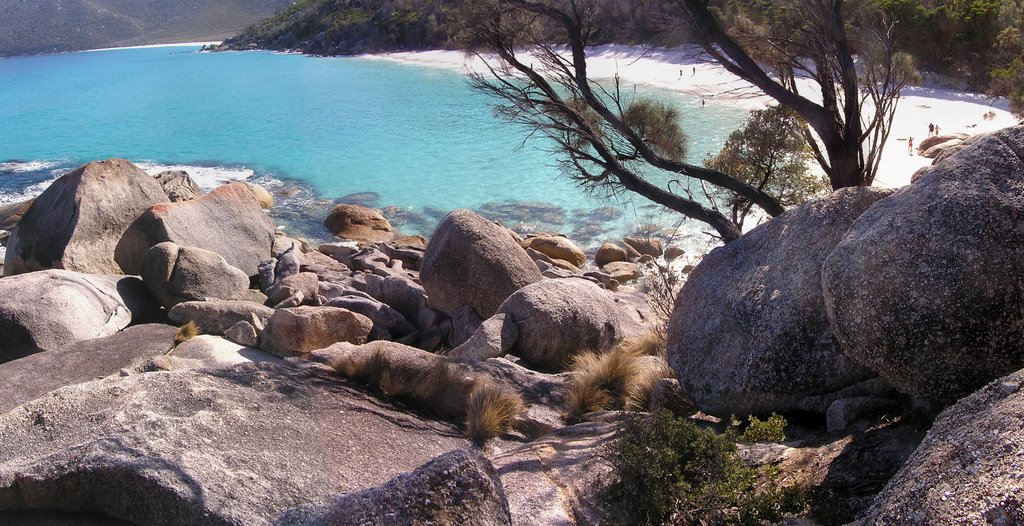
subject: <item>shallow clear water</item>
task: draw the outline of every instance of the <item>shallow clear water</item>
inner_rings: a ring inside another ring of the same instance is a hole
[[[297,188],[296,195],[280,194],[275,217],[295,233],[321,238],[327,235],[317,226],[334,199],[343,198],[389,209],[389,214],[405,233],[426,235],[448,210],[467,206],[522,230],[560,231],[590,247],[651,222],[670,226],[678,219],[646,204],[591,199],[560,175],[542,140],[533,140],[520,149],[525,132],[492,116],[493,101],[472,91],[459,72],[363,58],[318,58],[257,52],[209,54],[186,46],[79,53],[0,60],[0,203],[17,201],[39,193],[54,177],[88,160],[120,156],[141,163],[151,174],[171,165],[184,166],[208,188],[228,179],[251,178],[274,189]],[[685,96],[643,88],[682,107],[693,161],[719,149],[730,131],[738,127],[746,113],[743,109],[709,104],[706,108]]]

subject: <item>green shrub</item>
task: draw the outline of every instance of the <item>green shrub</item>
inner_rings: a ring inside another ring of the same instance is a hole
[[[775,470],[754,468],[745,464],[738,455],[734,433],[718,434],[711,430],[702,429],[688,419],[675,417],[666,410],[652,415],[635,414],[628,417],[620,439],[610,447],[609,457],[617,476],[607,495],[607,503],[614,518],[628,524],[649,525],[733,524],[752,525],[780,522],[784,515],[800,513],[805,508],[803,491],[796,487],[777,487]]]
[[[784,417],[773,412],[768,419],[763,421],[754,416],[749,416],[749,423],[747,427],[739,438],[739,442],[748,443],[779,442],[786,441],[784,432],[787,422]]]

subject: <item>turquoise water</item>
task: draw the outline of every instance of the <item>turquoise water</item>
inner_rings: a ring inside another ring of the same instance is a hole
[[[278,190],[289,186],[274,217],[295,233],[322,238],[327,234],[316,226],[334,199],[342,199],[383,207],[406,233],[428,234],[442,214],[460,206],[480,210],[521,230],[557,230],[591,246],[651,222],[674,222],[655,207],[590,198],[561,176],[543,140],[532,140],[521,147],[524,131],[492,116],[493,101],[471,90],[460,72],[363,58],[319,58],[258,52],[210,54],[186,46],[78,53],[0,60],[0,202],[16,201],[38,193],[52,178],[88,160],[122,156],[139,163],[151,173],[171,165],[184,166],[208,188],[228,179],[250,178]],[[739,126],[746,113],[743,109],[711,105],[701,110],[699,102],[676,94],[651,92],[683,107],[693,160],[719,149],[729,132]]]

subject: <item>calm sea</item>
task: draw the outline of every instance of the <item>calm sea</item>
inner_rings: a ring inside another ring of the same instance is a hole
[[[361,58],[319,58],[258,52],[232,53],[199,53],[193,46],[89,52],[0,60],[0,203],[20,201],[38,194],[57,176],[89,160],[123,156],[153,173],[169,168],[186,169],[207,189],[232,179],[252,179],[278,193],[279,204],[273,215],[291,234],[323,239],[328,234],[318,225],[333,202],[355,202],[383,208],[404,233],[428,235],[446,211],[469,207],[522,231],[561,231],[589,248],[652,223],[669,227],[679,218],[643,201],[611,200],[588,196],[560,175],[546,142],[538,138],[524,142],[525,131],[492,116],[493,100],[472,91],[460,72]],[[747,113],[743,109],[711,104],[701,109],[699,100],[642,86],[636,89],[670,101],[682,108],[692,161],[719,150],[729,132],[738,127]],[[696,224],[689,231],[692,243],[704,240]]]

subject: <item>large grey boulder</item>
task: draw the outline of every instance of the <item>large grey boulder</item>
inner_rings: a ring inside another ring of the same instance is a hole
[[[109,378],[63,389],[0,416],[0,434],[5,440],[0,452],[0,510],[38,509],[96,513],[138,524],[189,525],[268,525],[278,523],[288,510],[377,487],[449,451],[469,447],[456,428],[400,412],[319,372],[263,362],[210,371],[188,369]]]
[[[220,254],[229,264],[242,270],[248,276],[257,275],[259,263],[271,258],[275,234],[274,225],[246,183],[236,182],[221,186],[197,199],[154,206],[143,212],[126,232],[124,240],[118,246],[116,260],[126,269],[138,268],[145,253],[129,250],[131,246],[145,245],[146,249],[160,243],[169,241],[181,246],[196,247]]]
[[[511,525],[508,503],[500,481],[490,461],[478,452],[465,449],[459,449],[441,456],[412,472],[398,477],[380,487],[337,497],[323,503],[303,506],[287,512],[277,524],[281,526],[299,524],[310,526],[416,525],[441,524],[472,526],[488,526]]]
[[[9,361],[42,351],[57,349],[75,342],[109,336],[123,329],[133,322],[151,319],[157,310],[157,305],[147,292],[141,280],[135,277],[90,275],[61,270],[48,270],[0,279],[0,363]]]
[[[421,266],[420,278],[432,306],[451,316],[466,304],[472,306],[482,320],[495,314],[502,302],[518,289],[542,279],[540,272],[532,260],[507,230],[468,210],[456,210],[447,215],[438,227],[428,244]]]
[[[250,322],[257,321],[260,327],[264,327],[273,314],[274,310],[261,304],[247,301],[195,301],[176,304],[168,313],[168,318],[179,326],[191,322],[195,322],[200,331],[205,334],[222,335],[230,328],[241,321]]]
[[[122,236],[132,223],[151,206],[168,201],[159,183],[132,163],[122,159],[111,159],[87,164],[59,178],[39,196],[18,223],[8,242],[4,268],[5,275],[14,275],[37,270],[55,268],[95,274],[138,274],[138,266],[121,264],[121,258],[114,258],[117,247],[122,243],[121,252],[138,261],[149,247],[122,241]]]
[[[344,295],[327,301],[326,306],[342,308],[365,316],[373,322],[373,330],[368,338],[372,340],[399,338],[407,335],[415,331],[415,327],[400,313],[386,304],[376,300],[354,295]]]
[[[991,383],[979,391],[961,400],[941,413],[921,444],[880,494],[863,522],[864,526],[916,524],[943,525],[1016,525],[1024,522],[1024,486],[1020,483],[1024,469],[1024,372],[1019,371]]]
[[[871,376],[871,372],[843,354],[835,339],[826,314],[820,278],[822,264],[860,215],[890,191],[868,188],[852,188],[839,191],[786,212],[724,246],[711,251],[691,273],[676,300],[668,332],[668,358],[685,391],[702,411],[718,416],[758,414],[798,409],[798,402],[805,397],[836,391]]]
[[[451,352],[451,357],[478,360],[497,356],[506,352],[518,356],[532,366],[545,370],[560,370],[578,353],[586,351],[606,352],[623,339],[625,333],[626,315],[609,293],[588,280],[570,278],[543,281],[524,287],[510,296],[499,308],[496,315],[483,323],[468,341]]]
[[[130,327],[121,332],[106,337],[81,341],[5,363],[0,365],[0,413],[6,412],[20,404],[42,396],[51,391],[62,387],[86,382],[117,373],[123,369],[133,369],[143,366],[148,359],[165,354],[174,347],[175,327],[159,324],[148,324]]]
[[[879,202],[860,217],[824,263],[822,275],[825,303],[832,326],[845,354],[880,374],[900,391],[945,406],[994,379],[1024,367],[1024,229],[1024,127],[1017,126],[972,140],[969,146],[933,167],[913,184]]]
[[[181,247],[171,242],[165,242],[152,247],[147,253],[141,264],[141,277],[148,288],[164,307],[169,309],[182,302],[233,298],[249,287],[249,278],[244,272],[230,265],[217,253],[194,247]]]
[[[154,176],[171,202],[177,202],[195,199],[205,194],[197,183],[184,171],[165,171]]]

